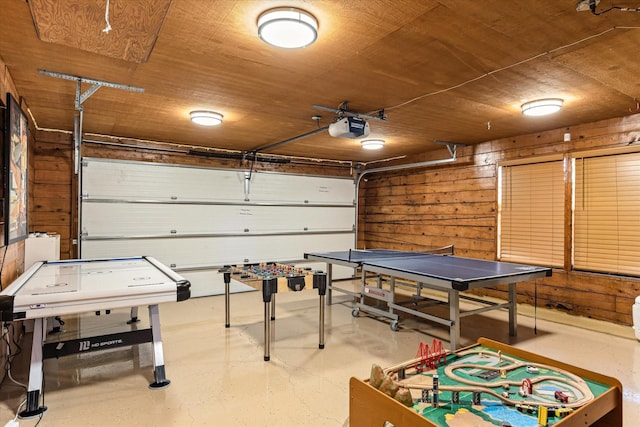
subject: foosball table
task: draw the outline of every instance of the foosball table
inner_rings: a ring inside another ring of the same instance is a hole
[[[270,349],[271,321],[275,321],[275,315],[276,293],[291,291],[297,292],[308,289],[317,289],[319,297],[319,349],[324,349],[324,338],[325,298],[327,286],[327,280],[326,273],[319,271],[315,271],[307,267],[295,267],[294,265],[271,262],[263,262],[253,264],[229,265],[220,270],[223,274],[225,286],[225,327],[230,327],[230,284],[232,278],[252,287],[262,292],[262,298],[264,305],[264,361],[270,361]]]

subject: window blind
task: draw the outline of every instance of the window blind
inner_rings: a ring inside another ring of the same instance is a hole
[[[591,271],[630,275],[640,275],[640,153],[627,153],[595,157],[576,158],[574,166],[575,175],[574,182],[574,252],[573,256],[574,268]]]
[[[500,251],[499,258],[504,261],[508,261],[556,267],[564,267],[564,185],[563,160],[501,167],[501,196],[499,208],[500,224]]]

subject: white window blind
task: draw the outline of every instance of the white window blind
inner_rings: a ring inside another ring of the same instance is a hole
[[[541,163],[506,166],[501,167],[502,184],[499,209],[500,225],[500,251],[499,258],[504,261],[559,267],[564,266],[564,169],[562,160]]]
[[[574,240],[574,268],[591,271],[631,275],[640,275],[640,153],[626,153],[605,156],[580,158],[575,159]]]

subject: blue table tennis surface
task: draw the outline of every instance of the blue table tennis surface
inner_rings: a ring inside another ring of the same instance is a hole
[[[377,249],[372,250],[351,250],[308,254],[328,260],[387,269],[455,282],[468,283],[468,282],[488,280],[551,270],[546,267],[542,267],[498,261],[493,261],[444,255]]]

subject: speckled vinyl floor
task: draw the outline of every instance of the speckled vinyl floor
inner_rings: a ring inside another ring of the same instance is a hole
[[[170,386],[160,390],[148,389],[153,377],[151,344],[146,344],[47,360],[44,364],[46,411],[41,419],[18,419],[20,426],[66,427],[71,426],[197,426],[236,427],[316,426],[347,427],[349,417],[349,377],[368,378],[372,363],[389,366],[414,357],[421,341],[430,342],[434,336],[443,340],[446,348],[448,333],[443,327],[409,318],[402,320],[400,331],[392,332],[387,321],[366,316],[352,317],[352,299],[336,292],[326,311],[325,349],[318,349],[318,299],[315,291],[278,293],[270,361],[263,361],[263,307],[260,292],[249,292],[231,295],[231,328],[225,328],[224,296],[193,298],[185,302],[160,305],[160,315],[167,377],[171,380]],[[624,426],[637,426],[640,419],[640,345],[630,327],[622,327],[538,309],[535,321],[531,307],[519,307],[518,337],[508,337],[507,312],[491,312],[462,319],[462,344],[467,345],[484,336],[619,379],[624,386]],[[121,330],[129,315],[126,309],[100,316],[89,314],[65,318],[64,335],[95,335]],[[10,420],[25,397],[24,389],[5,378],[0,391],[0,427]],[[14,361],[11,376],[21,383],[27,383],[31,334],[22,339],[23,352]],[[146,309],[140,309],[140,317],[146,318]]]

